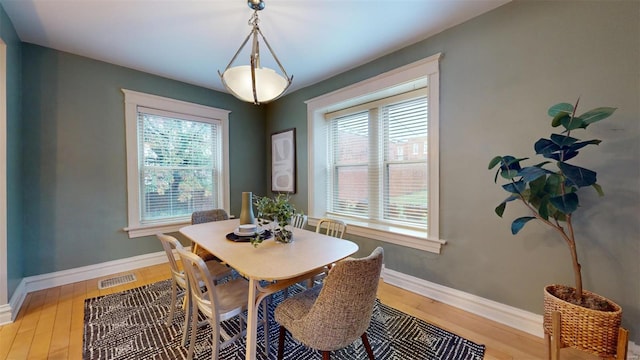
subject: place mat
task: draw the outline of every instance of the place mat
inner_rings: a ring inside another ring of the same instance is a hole
[[[240,236],[236,234],[233,232],[226,234],[226,239],[236,242],[250,242],[253,237],[256,237],[254,236]],[[272,234],[270,230],[264,230],[263,232],[258,235],[259,236],[263,238],[263,241],[272,237]]]

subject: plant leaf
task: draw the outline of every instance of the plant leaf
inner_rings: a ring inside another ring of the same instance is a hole
[[[598,184],[596,183],[592,184],[592,185],[599,195],[600,196],[604,196],[604,193],[602,187]]]
[[[584,122],[581,118],[577,117],[570,117],[566,118],[563,118],[561,122],[562,126],[565,127],[566,130],[570,131],[576,129],[585,127]]]
[[[495,167],[496,165],[501,163],[503,158],[502,156],[495,156],[490,162],[488,166],[488,168],[489,170]]]
[[[551,134],[551,141],[557,145],[561,147],[568,146],[573,144],[579,140],[575,138],[568,136],[557,134]]]
[[[538,212],[541,217],[546,220],[548,219],[549,215],[549,211],[548,207],[549,205],[549,199],[546,195],[543,199],[542,197],[540,204],[538,208]]]
[[[503,189],[510,193],[515,194],[520,194],[524,191],[526,187],[526,183],[522,181],[516,181],[518,182],[514,182],[502,185]]]
[[[549,193],[550,194],[554,194],[554,195],[559,193],[560,186],[562,182],[562,178],[561,176],[557,174],[553,174],[548,177],[545,186],[545,192]]]
[[[507,169],[515,169],[519,170],[520,168],[520,162],[524,160],[527,160],[529,158],[516,158],[512,156],[508,155],[503,157],[503,163],[500,168]]]
[[[524,226],[526,223],[536,218],[534,217],[522,217],[515,219],[512,223],[511,227],[511,231],[513,235],[517,234]]]
[[[496,207],[494,211],[500,217],[502,217],[506,207],[506,202],[507,201],[503,202]]]
[[[534,149],[536,152],[536,154],[540,154],[546,157],[549,157],[545,155],[551,154],[555,152],[560,150],[560,148],[557,144],[550,140],[549,139],[541,138],[534,144]]]
[[[592,140],[579,142],[571,145],[569,148],[574,151],[576,151],[588,145],[592,145],[591,144],[595,145],[599,145],[601,142],[601,140],[595,139]]]
[[[510,180],[517,176],[518,176],[518,170],[503,170],[505,171],[501,171],[500,174],[503,178]]]
[[[560,103],[550,107],[548,110],[548,115],[552,117],[554,117],[559,113],[563,112],[568,113],[572,113],[574,109],[573,105],[569,103]]]
[[[563,121],[567,121],[566,119],[570,117],[570,114],[566,112],[559,112],[553,119],[551,124],[553,128],[554,127],[557,127],[561,125]]]
[[[578,197],[576,193],[569,193],[559,196],[553,197],[549,199],[550,203],[563,214],[570,214],[574,212],[578,207],[579,203]]]
[[[578,117],[582,119],[585,128],[592,123],[602,120],[608,117],[613,114],[613,112],[618,108],[606,107],[599,107],[586,112]]]
[[[533,167],[526,167],[522,169],[518,172],[518,175],[522,177],[522,180],[526,182],[530,182],[535,180],[549,173],[553,173],[548,170],[539,167],[535,167],[531,166]]]
[[[596,176],[596,172],[588,169],[576,166],[563,162],[559,162],[558,166],[568,180],[576,186],[581,187],[590,186],[597,182]]]

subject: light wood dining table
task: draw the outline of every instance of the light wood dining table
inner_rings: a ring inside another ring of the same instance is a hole
[[[293,241],[287,244],[279,243],[272,238],[264,241],[256,247],[248,242],[235,242],[227,239],[226,235],[233,232],[239,225],[239,219],[232,219],[187,226],[180,229],[181,234],[208,251],[233,268],[249,281],[246,353],[246,360],[254,360],[256,356],[258,316],[258,306],[265,297],[319,273],[326,266],[354,254],[358,249],[358,245],[348,240],[340,239],[298,228],[293,228]]]

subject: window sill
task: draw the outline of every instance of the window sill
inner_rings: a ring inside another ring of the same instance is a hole
[[[142,225],[132,227],[127,227],[122,230],[128,232],[129,238],[133,238],[154,235],[158,233],[169,233],[178,231],[181,228],[185,226],[190,225],[190,221],[186,221],[182,222],[166,224],[167,223],[162,224]]]
[[[340,219],[348,223],[347,234],[355,235],[386,242],[407,247],[425,251],[440,254],[442,246],[446,244],[446,240],[434,239],[429,239],[426,232],[422,231],[406,229],[404,228],[364,222],[351,219]],[[318,224],[319,218],[309,218],[308,224],[314,227]]]

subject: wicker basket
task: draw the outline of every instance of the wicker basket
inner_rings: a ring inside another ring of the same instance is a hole
[[[544,330],[546,334],[552,334],[552,311],[558,311],[561,315],[561,332],[560,341],[562,345],[571,347],[602,357],[611,357],[616,355],[618,339],[618,332],[621,324],[622,310],[620,306],[609,300],[596,294],[583,290],[583,296],[592,297],[604,301],[611,305],[612,311],[598,311],[572,304],[560,299],[553,295],[557,289],[569,287],[562,285],[550,285],[545,287],[544,296]]]

